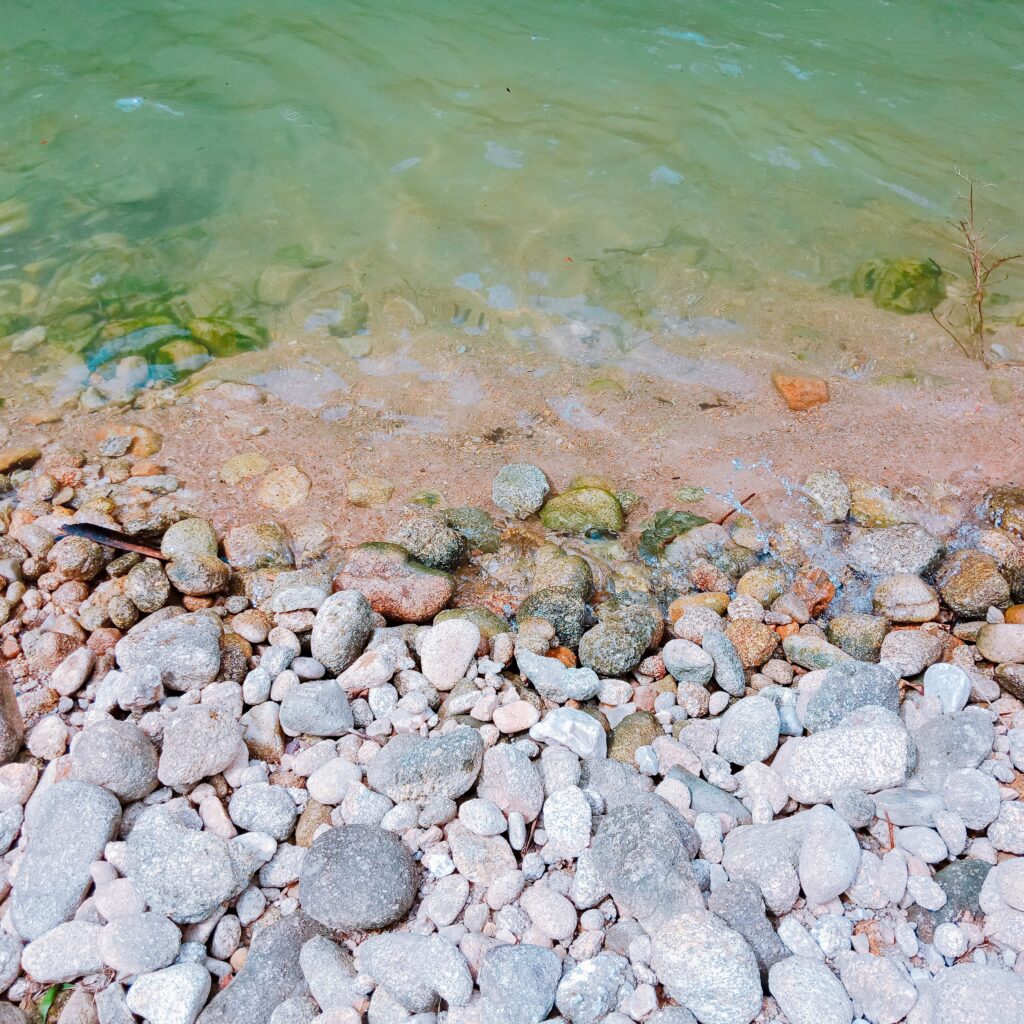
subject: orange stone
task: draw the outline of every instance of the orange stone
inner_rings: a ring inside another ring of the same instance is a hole
[[[828,385],[824,379],[818,377],[791,375],[776,371],[772,375],[772,382],[785,401],[789,409],[795,411],[807,411],[828,402],[830,397]]]
[[[546,656],[560,661],[569,668],[575,668],[577,664],[577,660],[575,655],[570,649],[563,646],[560,646],[549,650]]]
[[[792,622],[774,627],[776,631],[782,639],[795,634],[799,632],[799,624],[795,622]]]
[[[836,593],[835,587],[825,571],[820,568],[812,568],[797,575],[791,588],[793,593],[805,602],[812,616],[820,615],[833,599]]]
[[[1011,624],[1024,624],[1024,604],[1015,604],[1007,608],[1004,614],[1006,623]]]

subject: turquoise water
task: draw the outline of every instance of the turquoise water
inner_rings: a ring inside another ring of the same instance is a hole
[[[956,167],[996,187],[983,193],[982,208],[995,236],[1024,237],[1019,120],[1024,83],[1024,7],[1010,0],[756,2],[736,0],[483,3],[451,0],[375,2],[308,0],[95,0],[87,5],[41,0],[5,0],[0,61],[0,335],[44,324],[52,347],[97,352],[96,333],[110,321],[141,315],[251,317],[252,343],[273,311],[298,303],[303,327],[329,322],[340,333],[356,333],[385,298],[401,294],[433,321],[473,333],[523,310],[668,322],[708,314],[722,295],[772,296],[792,286],[824,287],[870,256],[932,256],[946,267],[958,261],[948,221],[958,213]]]

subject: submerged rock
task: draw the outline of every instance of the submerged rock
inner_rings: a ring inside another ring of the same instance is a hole
[[[374,611],[399,622],[428,622],[450,602],[455,590],[455,582],[450,574],[427,567],[412,559],[407,551],[398,545],[375,542],[361,545],[352,551],[344,567],[334,580],[334,590],[355,590],[365,595]]]
[[[549,530],[583,536],[592,532],[617,534],[624,528],[625,519],[621,505],[613,494],[595,487],[583,487],[567,491],[547,501],[540,513],[541,522]]]

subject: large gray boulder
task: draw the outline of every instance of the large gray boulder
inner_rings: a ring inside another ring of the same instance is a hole
[[[105,789],[83,782],[71,780],[57,783],[39,797],[27,826],[28,844],[13,885],[12,900],[12,921],[21,936],[31,941],[71,918],[81,904],[92,882],[90,866],[102,857],[105,846],[116,834],[121,818],[121,807],[116,797]]]

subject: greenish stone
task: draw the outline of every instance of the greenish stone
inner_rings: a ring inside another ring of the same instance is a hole
[[[165,367],[175,376],[181,376],[195,372],[211,360],[210,352],[201,343],[185,338],[180,338],[163,345],[156,351],[153,360],[157,367]]]
[[[462,534],[447,526],[444,514],[425,512],[407,517],[396,527],[389,539],[404,548],[417,561],[429,568],[449,572],[457,568],[466,552],[466,542]]]
[[[735,545],[725,547],[710,560],[733,580],[738,580],[747,573],[758,566],[759,556],[757,552],[745,547]]]
[[[607,756],[611,759],[635,766],[635,755],[638,748],[649,745],[660,736],[664,735],[664,730],[653,714],[646,711],[636,711],[626,716],[613,728]]]
[[[438,506],[443,503],[443,497],[438,491],[430,489],[420,489],[410,496],[408,500],[410,504],[431,508]]]
[[[752,597],[768,609],[788,588],[788,576],[783,570],[769,566],[759,566],[746,571],[738,581],[736,585],[736,595]]]
[[[593,592],[593,576],[589,563],[580,555],[566,555],[563,550],[555,545],[543,545],[535,554],[536,566],[531,584],[531,590],[538,591],[553,587],[571,590],[577,593],[584,601],[589,599]]]
[[[684,486],[676,491],[673,498],[681,504],[690,504],[702,501],[707,495],[707,489],[702,487],[694,486]]]
[[[485,608],[478,606],[468,606],[443,610],[436,615],[433,621],[435,625],[441,622],[453,619],[465,619],[471,621],[479,628],[481,635],[485,640],[489,640],[496,635],[503,633],[510,632],[511,627],[504,619]]]
[[[705,518],[686,511],[663,509],[655,513],[652,519],[643,524],[639,545],[639,554],[649,562],[655,562],[662,557],[666,545],[677,537],[698,526],[706,525],[709,521]]]
[[[950,863],[936,873],[933,879],[945,892],[948,901],[937,911],[927,911],[915,905],[908,912],[908,919],[917,924],[921,941],[931,942],[935,926],[946,923],[956,923],[965,912],[977,917],[982,916],[979,900],[981,890],[992,865],[984,861],[976,859],[964,859]]]
[[[942,270],[934,260],[900,259],[873,259],[862,264],[853,274],[852,287],[854,294],[863,297],[870,296],[878,308],[905,314],[925,312],[935,308],[945,297],[946,291],[942,278]]]
[[[530,617],[538,617],[550,622],[555,629],[559,642],[565,646],[575,649],[579,643],[583,634],[586,608],[584,600],[577,591],[562,587],[549,587],[530,594],[521,604],[516,614],[517,622],[521,623]]]
[[[611,677],[623,675],[637,666],[654,638],[658,624],[653,620],[649,610],[640,606],[625,606],[609,611],[602,615],[598,624],[584,634],[579,643],[579,658],[581,665],[594,669],[599,675]]]
[[[863,480],[851,480],[849,483],[851,495],[850,515],[858,525],[874,528],[882,528],[909,523],[910,520],[889,489]]]
[[[602,489],[591,487],[584,487],[565,492],[547,501],[541,510],[540,517],[545,528],[557,532],[563,532],[582,536],[594,531],[606,533],[618,533],[624,528],[625,522],[622,507],[614,495]]]
[[[837,647],[817,637],[797,634],[786,638],[783,642],[784,650],[790,661],[808,670],[826,669],[839,662],[852,660],[849,654]]]
[[[229,356],[263,347],[267,342],[267,332],[253,317],[240,317],[232,320],[214,317],[189,318],[186,325],[191,336],[204,344],[215,357]]]
[[[884,617],[860,613],[844,613],[834,617],[827,625],[826,632],[829,641],[856,660],[867,662],[878,662],[882,644],[889,630],[889,623]]]
[[[462,535],[470,548],[489,553],[496,552],[499,548],[501,535],[491,516],[483,509],[475,507],[460,507],[448,509],[444,512],[447,525]]]

